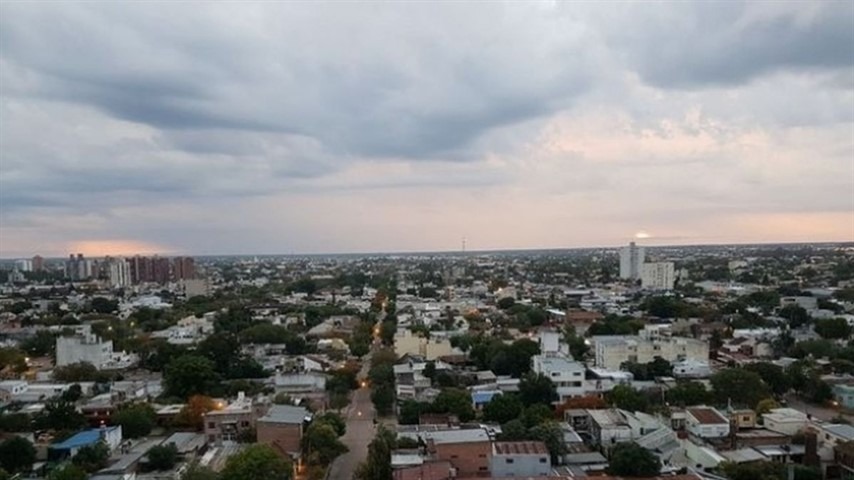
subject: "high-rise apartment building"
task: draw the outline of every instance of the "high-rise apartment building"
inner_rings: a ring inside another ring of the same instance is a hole
[[[34,272],[40,272],[44,270],[44,258],[39,255],[35,255],[31,260],[32,264],[32,268]]]
[[[636,245],[635,242],[631,242],[629,245],[620,249],[620,278],[632,280],[637,280],[641,278],[642,268],[645,258],[645,249]]]
[[[654,263],[647,263],[643,264],[641,278],[643,288],[653,290],[673,290],[675,281],[675,268],[673,262],[658,262]]]
[[[193,257],[176,257],[172,259],[164,257],[150,257],[137,256],[128,259],[130,271],[130,276],[132,283],[167,283],[173,281],[183,280],[195,278],[195,265]]]
[[[18,271],[23,272],[33,272],[33,265],[31,259],[19,259],[14,262],[14,266]]]
[[[173,259],[173,280],[186,280],[195,278],[195,265],[193,257],[177,257]]]
[[[83,280],[93,276],[93,263],[91,260],[84,258],[83,254],[79,253],[77,255],[71,254],[66,262],[66,275],[72,280]]]
[[[104,262],[103,271],[104,276],[106,277],[111,287],[125,287],[131,285],[130,265],[126,259],[122,258],[116,258],[106,257]]]

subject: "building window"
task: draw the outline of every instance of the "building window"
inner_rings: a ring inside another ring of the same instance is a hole
[[[241,422],[241,425],[244,427],[249,427],[250,424],[249,421],[245,421],[245,420]]]
[[[212,428],[210,429],[216,428],[216,426],[215,422],[209,422],[208,424],[208,428]]]
[[[479,471],[487,471],[488,469],[488,467],[485,467],[483,466],[478,468]]]
[[[457,459],[458,457],[458,455],[451,455],[450,458],[453,459]]]
[[[216,436],[214,435],[209,435],[208,437],[208,441],[210,442],[214,442],[216,440]]]
[[[505,461],[507,464],[512,464],[514,463],[514,459],[510,458],[505,459]]]
[[[541,463],[547,463],[547,458],[543,457],[544,458],[540,458],[539,461]]]
[[[479,454],[479,457],[482,458],[486,458],[486,454]]]

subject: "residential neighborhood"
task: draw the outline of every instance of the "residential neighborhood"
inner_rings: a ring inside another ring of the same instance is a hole
[[[838,244],[692,247],[642,247],[633,243],[621,249],[486,252],[404,255],[285,257],[86,257],[20,259],[0,265],[0,405],[0,462],[3,478],[128,480],[235,479],[261,464],[270,479],[460,479],[493,478],[570,479],[666,478],[671,479],[842,479],[854,476],[854,245]]]

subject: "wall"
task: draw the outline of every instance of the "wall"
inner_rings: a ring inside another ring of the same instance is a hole
[[[469,476],[489,476],[489,458],[491,454],[491,444],[488,442],[468,442],[464,443],[435,444],[436,457],[441,460],[449,461],[458,471],[458,476],[462,477]]]
[[[302,425],[294,424],[275,423],[258,421],[257,426],[257,443],[264,444],[272,446],[280,455],[285,456],[287,452],[300,452],[300,442],[302,435]]]
[[[548,454],[541,455],[495,455],[490,458],[490,472],[492,477],[525,477],[548,476],[551,470],[550,458]]]

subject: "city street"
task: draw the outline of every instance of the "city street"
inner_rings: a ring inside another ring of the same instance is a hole
[[[808,404],[794,395],[790,395],[786,397],[787,407],[801,411],[811,415],[815,418],[824,421],[829,421],[837,417],[841,417],[854,424],[854,415],[846,414],[832,408]]]
[[[351,480],[356,468],[367,456],[368,445],[374,437],[374,410],[371,401],[369,388],[360,388],[354,392],[351,403],[346,410],[347,430],[341,441],[349,448],[349,452],[337,457],[330,467],[328,476],[328,480]]]

